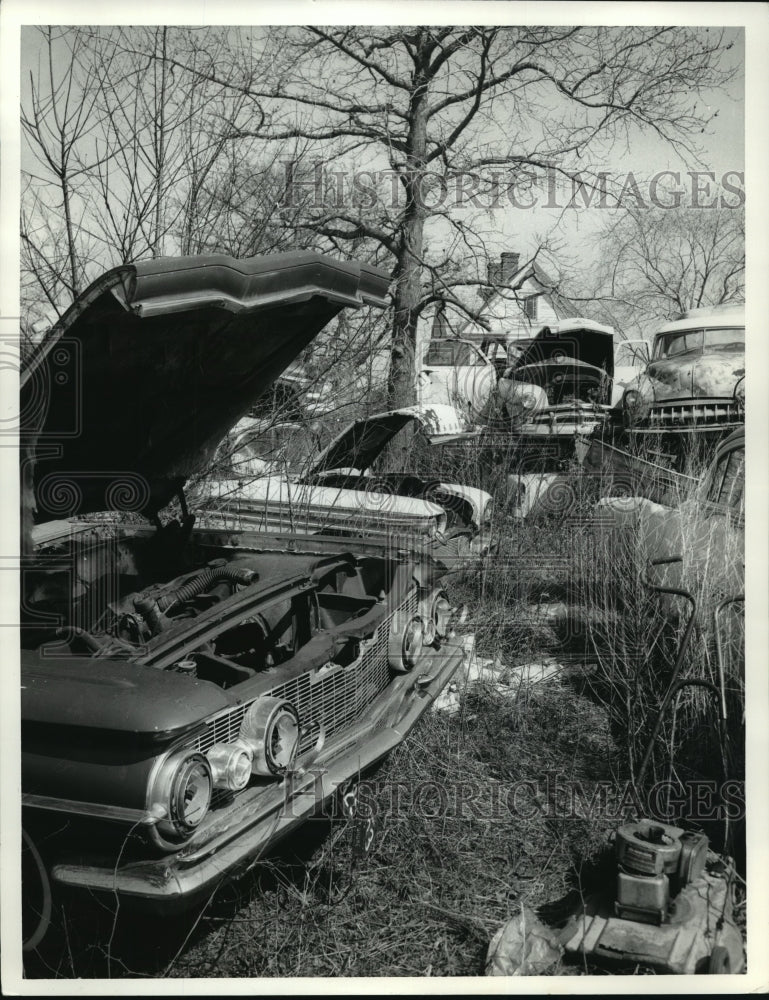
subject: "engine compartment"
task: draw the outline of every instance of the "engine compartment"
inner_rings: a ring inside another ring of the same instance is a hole
[[[40,649],[42,654],[152,661],[152,651],[192,626],[199,617],[214,608],[233,606],[235,614],[221,616],[225,623],[170,666],[163,666],[228,688],[292,658],[317,634],[368,614],[379,604],[383,610],[394,581],[391,560],[373,556],[357,557],[345,552],[294,554],[283,551],[252,551],[215,543],[208,532],[203,544],[174,521],[159,530],[101,529],[48,543],[37,555],[34,566],[24,574],[21,639],[23,649]],[[241,616],[234,606],[244,593],[250,599]]]
[[[515,382],[537,385],[546,391],[548,405],[554,406],[572,402],[597,403],[607,403],[607,379],[602,371],[586,366],[564,365],[554,366],[529,366],[514,372],[511,376]]]

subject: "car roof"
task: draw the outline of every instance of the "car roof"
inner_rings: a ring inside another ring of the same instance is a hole
[[[660,328],[655,337],[668,333],[675,332],[700,329],[706,326],[712,328],[728,328],[745,325],[744,305],[740,304],[732,307],[725,307],[717,309],[703,309],[691,310],[682,317],[667,323]]]

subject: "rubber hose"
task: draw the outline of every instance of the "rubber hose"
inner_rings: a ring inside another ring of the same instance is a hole
[[[223,580],[246,585],[251,583],[257,576],[256,571],[238,567],[223,566],[207,568],[172,593],[162,597],[157,602],[160,610],[165,612],[177,604],[186,601],[210,588],[216,581]]]

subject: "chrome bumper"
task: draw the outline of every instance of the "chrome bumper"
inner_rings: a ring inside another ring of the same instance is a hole
[[[383,758],[401,742],[452,677],[466,655],[461,637],[447,640],[440,650],[429,650],[419,668],[394,680],[389,689],[371,707],[371,715],[330,745],[282,781],[267,787],[247,789],[228,808],[210,812],[191,843],[176,854],[125,864],[58,861],[52,867],[52,879],[60,885],[119,895],[125,901],[133,899],[151,903],[161,910],[181,909],[213,894],[222,882],[241,875],[256,865],[270,847],[313,814],[343,785]]]

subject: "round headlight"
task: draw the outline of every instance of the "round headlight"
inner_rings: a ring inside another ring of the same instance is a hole
[[[734,398],[737,405],[744,410],[745,406],[745,398],[746,394],[745,389],[745,377],[743,376],[736,385],[734,392]]]
[[[441,638],[445,637],[449,634],[452,612],[452,607],[446,595],[442,592],[434,601],[432,609],[432,618],[436,633]]]
[[[160,830],[173,836],[189,836],[200,824],[208,811],[213,790],[213,778],[210,764],[202,754],[186,751],[179,751],[168,758],[163,764],[154,782],[151,806],[155,811],[160,806],[164,817],[157,823]]]
[[[253,752],[251,746],[244,741],[237,741],[233,743],[222,743],[216,744],[205,754],[211,766],[214,788],[232,791],[239,791],[246,787],[250,779],[252,770]]]
[[[422,653],[424,638],[424,624],[421,617],[415,616],[408,623],[404,632],[402,647],[403,653],[403,660],[409,669],[413,668],[418,661]]]
[[[285,773],[292,765],[298,750],[300,729],[299,718],[295,708],[288,702],[277,697],[258,698],[247,710],[241,726],[241,737],[253,751],[252,772],[260,776],[271,777]]]
[[[438,588],[424,595],[420,602],[419,613],[423,623],[423,644],[427,646],[433,646],[437,639],[445,638],[450,632],[452,613],[452,608],[445,590]]]
[[[422,617],[417,614],[409,618],[400,628],[396,617],[392,620],[388,649],[388,657],[391,668],[398,672],[408,672],[415,666],[423,654],[424,640],[424,622]]]
[[[624,407],[629,408],[636,405],[639,397],[638,391],[629,389],[624,392],[622,399],[622,403]]]

